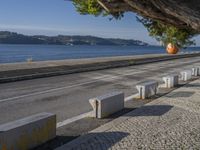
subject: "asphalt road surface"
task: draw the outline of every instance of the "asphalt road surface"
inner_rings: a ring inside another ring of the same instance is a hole
[[[125,97],[138,93],[135,87],[138,82],[140,82],[151,79],[159,81],[161,84],[163,76],[172,73],[178,73],[182,70],[190,68],[194,66],[200,65],[200,57],[194,57],[192,58],[187,58],[167,61],[127,67],[112,69],[103,70],[81,73],[37,79],[15,82],[10,83],[0,84],[0,124],[4,123],[25,117],[34,114],[42,112],[51,112],[57,114],[57,122],[85,113],[92,110],[92,108],[88,101],[91,98],[113,91],[121,91],[125,92]]]

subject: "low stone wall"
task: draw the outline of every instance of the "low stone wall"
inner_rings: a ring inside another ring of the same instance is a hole
[[[42,144],[56,137],[56,115],[49,113],[42,113],[40,114],[34,115],[26,118],[11,122],[6,124],[0,125],[0,150],[27,150],[33,148]]]
[[[72,60],[52,61],[40,62],[26,63],[4,64],[0,64],[0,83],[10,82],[38,78],[54,76],[76,73],[91,71],[106,69],[119,67],[123,67],[142,64],[169,60],[185,58],[190,57],[195,57],[200,56],[199,52],[183,54],[172,55],[162,54],[156,54],[133,56],[109,57],[105,58],[98,58],[86,59]]]

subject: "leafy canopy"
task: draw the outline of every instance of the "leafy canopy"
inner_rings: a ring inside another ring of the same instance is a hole
[[[163,22],[155,21],[150,19],[142,18],[138,18],[138,19],[147,29],[149,33],[149,35],[153,37],[158,41],[162,42],[162,44],[166,46],[169,42],[170,43],[174,44],[180,48],[183,47],[185,47],[196,44],[195,43],[194,40],[191,39],[197,34],[194,30],[190,29],[184,29],[175,27],[171,25],[165,24],[161,23]]]
[[[166,46],[169,42],[170,43],[177,45],[179,48],[184,47],[186,47],[195,44],[195,43],[192,39],[196,34],[196,32],[194,30],[190,29],[184,29],[178,28],[174,26],[167,24],[162,23],[162,22],[146,18],[141,17],[137,19],[146,27],[149,33],[149,35],[153,37],[157,40],[161,42],[162,42],[162,44]],[[98,0],[73,0],[73,3],[79,13],[84,15],[89,14],[91,14],[97,16],[101,15],[106,16],[111,15],[115,18],[118,19],[122,17],[123,17],[123,12],[119,12],[114,14],[110,14],[110,13],[105,11],[98,2]]]
[[[106,13],[98,3],[97,0],[73,0],[73,3],[79,13],[84,15],[89,14],[91,14],[97,16],[106,14]]]

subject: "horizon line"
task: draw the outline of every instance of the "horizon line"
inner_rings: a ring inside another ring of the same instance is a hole
[[[0,32],[7,32],[19,34],[26,36],[46,36],[50,37],[61,36],[83,36],[81,37],[89,36],[98,38],[109,39],[114,39],[129,40],[134,40],[144,42],[144,41],[139,40],[132,38],[119,38],[109,37],[105,37],[89,34],[82,35],[80,34],[57,34],[53,35],[39,34],[26,34],[18,32],[6,30],[0,30]],[[150,43],[146,42],[144,43],[148,43],[148,44]]]

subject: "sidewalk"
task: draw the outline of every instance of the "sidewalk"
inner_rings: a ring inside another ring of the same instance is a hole
[[[155,149],[159,150],[166,149],[200,149],[200,79],[195,81],[194,81],[185,86],[173,91],[167,95],[156,100],[142,107],[137,109],[114,120],[100,127],[85,135],[80,137],[73,141],[61,147],[55,150],[71,150],[69,149],[78,150],[106,150],[110,149],[115,150],[120,150],[124,149],[128,150],[143,149]]]

